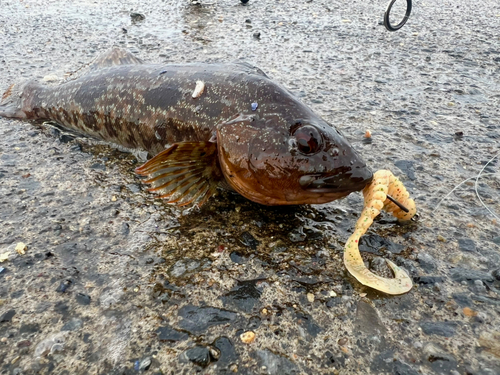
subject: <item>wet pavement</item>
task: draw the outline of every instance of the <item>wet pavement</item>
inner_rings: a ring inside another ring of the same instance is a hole
[[[320,206],[264,208],[230,192],[222,192],[197,213],[181,213],[146,193],[134,173],[137,157],[69,136],[53,128],[0,118],[0,255],[8,253],[8,260],[0,264],[0,374],[195,374],[500,374],[500,263],[498,154],[500,135],[500,4],[496,1],[415,2],[411,19],[399,32],[389,33],[381,24],[386,2],[280,1],[203,0],[200,7],[183,0],[122,2],[114,1],[2,1],[0,16],[0,89],[29,78],[45,79],[55,84],[112,46],[125,47],[150,62],[246,61],[256,65],[293,92],[329,122],[339,127],[374,170],[388,168],[401,178],[416,201],[421,216],[419,222],[400,226],[388,214],[375,221],[360,247],[370,268],[383,276],[391,276],[382,258],[389,258],[409,272],[416,285],[407,295],[389,297],[364,287],[346,273],[341,254],[362,207],[361,194]],[[19,241],[27,245],[24,255],[15,250]],[[373,133],[370,143],[364,137],[366,129]],[[444,200],[453,187],[469,179]]]

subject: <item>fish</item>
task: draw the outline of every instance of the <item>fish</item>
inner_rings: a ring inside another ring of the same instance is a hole
[[[327,203],[363,189],[374,178],[371,170],[341,132],[324,120],[282,86],[272,80],[260,69],[244,62],[222,63],[148,64],[125,49],[114,48],[99,56],[81,73],[58,85],[49,85],[30,80],[7,88],[0,101],[0,116],[31,121],[52,121],[69,130],[131,150],[144,150],[151,159],[135,170],[149,186],[149,190],[177,206],[202,206],[220,187],[233,190],[248,199],[263,205],[294,205]]]

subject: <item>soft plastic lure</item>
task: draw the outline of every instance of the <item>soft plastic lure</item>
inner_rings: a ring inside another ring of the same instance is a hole
[[[409,194],[400,180],[387,170],[379,170],[374,175],[372,182],[364,188],[363,192],[364,198],[364,207],[360,217],[356,224],[354,232],[349,238],[346,244],[344,255],[344,262],[349,272],[362,284],[389,294],[402,294],[408,292],[413,286],[412,281],[405,271],[389,260],[385,259],[395,274],[393,279],[384,278],[374,274],[365,266],[358,247],[359,241],[362,235],[364,235],[372,223],[374,218],[379,215],[382,209],[393,214],[397,218],[401,220],[410,220],[416,213],[416,207],[413,199],[409,199]],[[389,195],[408,209],[407,213],[388,199],[386,195]]]

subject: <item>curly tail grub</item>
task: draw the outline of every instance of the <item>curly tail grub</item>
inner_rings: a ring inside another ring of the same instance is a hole
[[[388,170],[379,170],[374,175],[372,183],[363,189],[364,199],[364,208],[356,224],[354,232],[347,241],[344,254],[344,262],[348,270],[360,283],[388,294],[400,294],[408,292],[413,286],[410,277],[400,268],[391,261],[386,259],[388,264],[394,272],[394,278],[390,279],[381,277],[371,272],[364,264],[358,248],[359,241],[373,222],[373,220],[380,212],[383,209],[391,213],[397,218],[403,220],[410,220],[416,213],[416,207],[413,199],[409,199],[409,194],[401,181],[397,178]],[[409,212],[405,212],[396,205],[386,198],[389,194],[396,200],[409,209]]]

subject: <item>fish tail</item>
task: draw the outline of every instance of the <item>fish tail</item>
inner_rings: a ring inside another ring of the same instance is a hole
[[[5,91],[0,100],[0,117],[13,118],[25,119],[27,117],[25,112],[23,110],[23,94],[26,88],[31,81],[28,81],[21,84],[13,84]]]

